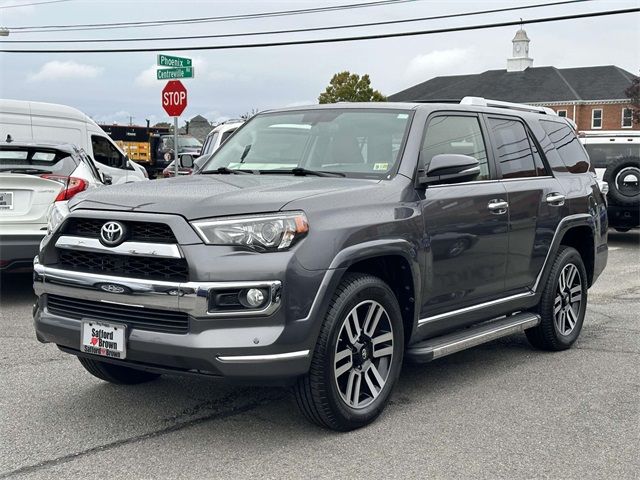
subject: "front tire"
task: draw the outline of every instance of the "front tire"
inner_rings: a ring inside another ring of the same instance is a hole
[[[404,351],[404,336],[401,312],[395,295],[386,283],[373,275],[348,273],[336,289],[320,332],[313,356],[310,371],[298,380],[294,388],[294,394],[300,410],[310,421],[324,427],[340,431],[349,431],[366,425],[375,420],[385,407],[399,375]]]
[[[583,261],[578,251],[571,247],[561,246],[557,255],[543,291],[537,310],[541,318],[541,323],[536,327],[526,330],[526,335],[529,341],[534,347],[545,350],[556,351],[568,349],[575,343],[581,331],[586,311],[588,281]]]
[[[84,368],[92,375],[100,379],[114,384],[125,385],[129,385],[145,383],[156,379],[161,375],[112,364],[105,362],[84,357],[77,357]]]

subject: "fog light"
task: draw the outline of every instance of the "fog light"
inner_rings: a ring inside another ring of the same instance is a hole
[[[265,295],[263,291],[255,288],[251,288],[246,291],[245,297],[247,305],[252,308],[257,308],[263,305],[265,301]]]

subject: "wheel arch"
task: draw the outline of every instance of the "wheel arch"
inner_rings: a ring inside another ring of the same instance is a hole
[[[381,278],[394,292],[400,306],[405,334],[405,343],[409,342],[416,328],[419,310],[416,306],[420,304],[421,278],[420,271],[415,249],[410,242],[403,239],[397,240],[378,240],[367,242],[349,247],[338,254],[331,266],[342,270],[340,279],[349,272],[367,273]],[[330,296],[334,292],[327,292]]]

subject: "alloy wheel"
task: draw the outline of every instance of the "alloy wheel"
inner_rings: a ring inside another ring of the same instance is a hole
[[[578,320],[581,308],[583,288],[581,278],[577,267],[574,264],[570,263],[564,266],[560,273],[557,286],[553,312],[555,325],[559,334],[566,336],[572,333]]]
[[[381,304],[372,300],[367,300],[356,305],[346,316],[341,326],[336,344],[334,364],[334,376],[341,398],[349,407],[358,409],[367,407],[380,395],[387,381],[390,372],[393,359],[394,339],[393,329],[387,312]]]

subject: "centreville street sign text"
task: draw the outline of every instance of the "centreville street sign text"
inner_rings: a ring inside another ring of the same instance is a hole
[[[156,71],[158,80],[167,80],[187,78],[194,78],[194,67],[178,67],[176,68],[171,68],[159,69]]]

